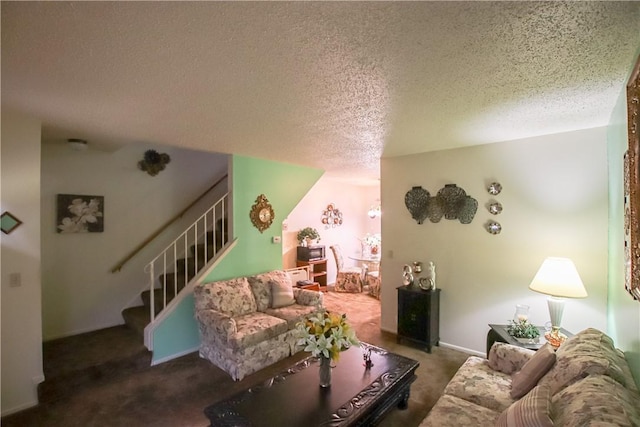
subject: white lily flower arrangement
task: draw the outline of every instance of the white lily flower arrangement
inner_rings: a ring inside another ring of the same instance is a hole
[[[349,348],[353,345],[357,346],[361,345],[355,333],[347,321],[346,314],[340,314],[324,311],[321,313],[310,317],[304,321],[298,323],[297,328],[299,336],[298,345],[305,345],[304,351],[311,352],[312,355],[316,357],[322,356],[326,358],[330,358],[335,361],[339,360],[340,352]]]

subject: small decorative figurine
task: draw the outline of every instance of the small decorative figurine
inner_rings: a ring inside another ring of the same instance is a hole
[[[427,276],[431,291],[436,289],[436,276],[435,265],[434,263],[430,261],[429,263]]]
[[[369,348],[367,348],[363,350],[364,367],[365,365],[366,369],[370,369],[373,365],[374,366],[371,359],[371,349]]]

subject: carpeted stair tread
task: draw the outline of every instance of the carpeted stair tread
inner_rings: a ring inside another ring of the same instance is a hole
[[[50,341],[43,343],[43,368],[46,380],[38,386],[38,393],[40,402],[50,402],[62,398],[72,392],[76,393],[79,389],[97,381],[106,380],[142,369],[149,368],[151,361],[151,354],[142,343],[139,335],[123,325]]]
[[[150,322],[150,315],[149,308],[145,306],[137,306],[135,307],[131,307],[123,310],[122,315],[125,321],[126,325],[138,334],[139,339],[143,339],[144,335],[144,329]]]
[[[164,294],[162,289],[154,289],[154,298],[155,312],[157,315],[164,306]],[[151,304],[151,292],[148,290],[142,292],[141,296],[144,306],[148,308]],[[172,285],[169,285],[167,289],[166,298],[166,304],[168,305],[174,298],[176,294],[175,289]],[[184,288],[184,284],[178,286],[178,292]]]

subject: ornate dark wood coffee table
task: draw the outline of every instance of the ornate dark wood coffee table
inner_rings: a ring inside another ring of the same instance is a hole
[[[316,358],[310,356],[267,381],[208,407],[204,411],[213,426],[291,427],[304,426],[373,426],[395,405],[402,409],[407,407],[411,385],[416,378],[415,371],[420,364],[416,361],[371,345],[363,343],[363,347],[370,347],[373,367],[365,370],[361,348],[355,347],[341,353],[340,359],[332,370],[332,386],[323,390],[319,385],[319,364]]]

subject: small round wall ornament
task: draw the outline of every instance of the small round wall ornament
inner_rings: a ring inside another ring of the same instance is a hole
[[[500,233],[502,229],[501,225],[498,222],[494,221],[488,221],[485,226],[487,230],[490,234],[495,235]]]
[[[497,195],[502,191],[502,187],[500,183],[496,182],[492,182],[487,188],[488,193],[492,195]]]
[[[273,208],[264,194],[260,194],[256,199],[256,201],[252,207],[249,214],[252,223],[261,233],[265,230],[270,227],[273,222],[275,215]]]
[[[500,214],[502,212],[503,208],[500,202],[494,202],[490,204],[488,209],[491,214],[496,215]]]

